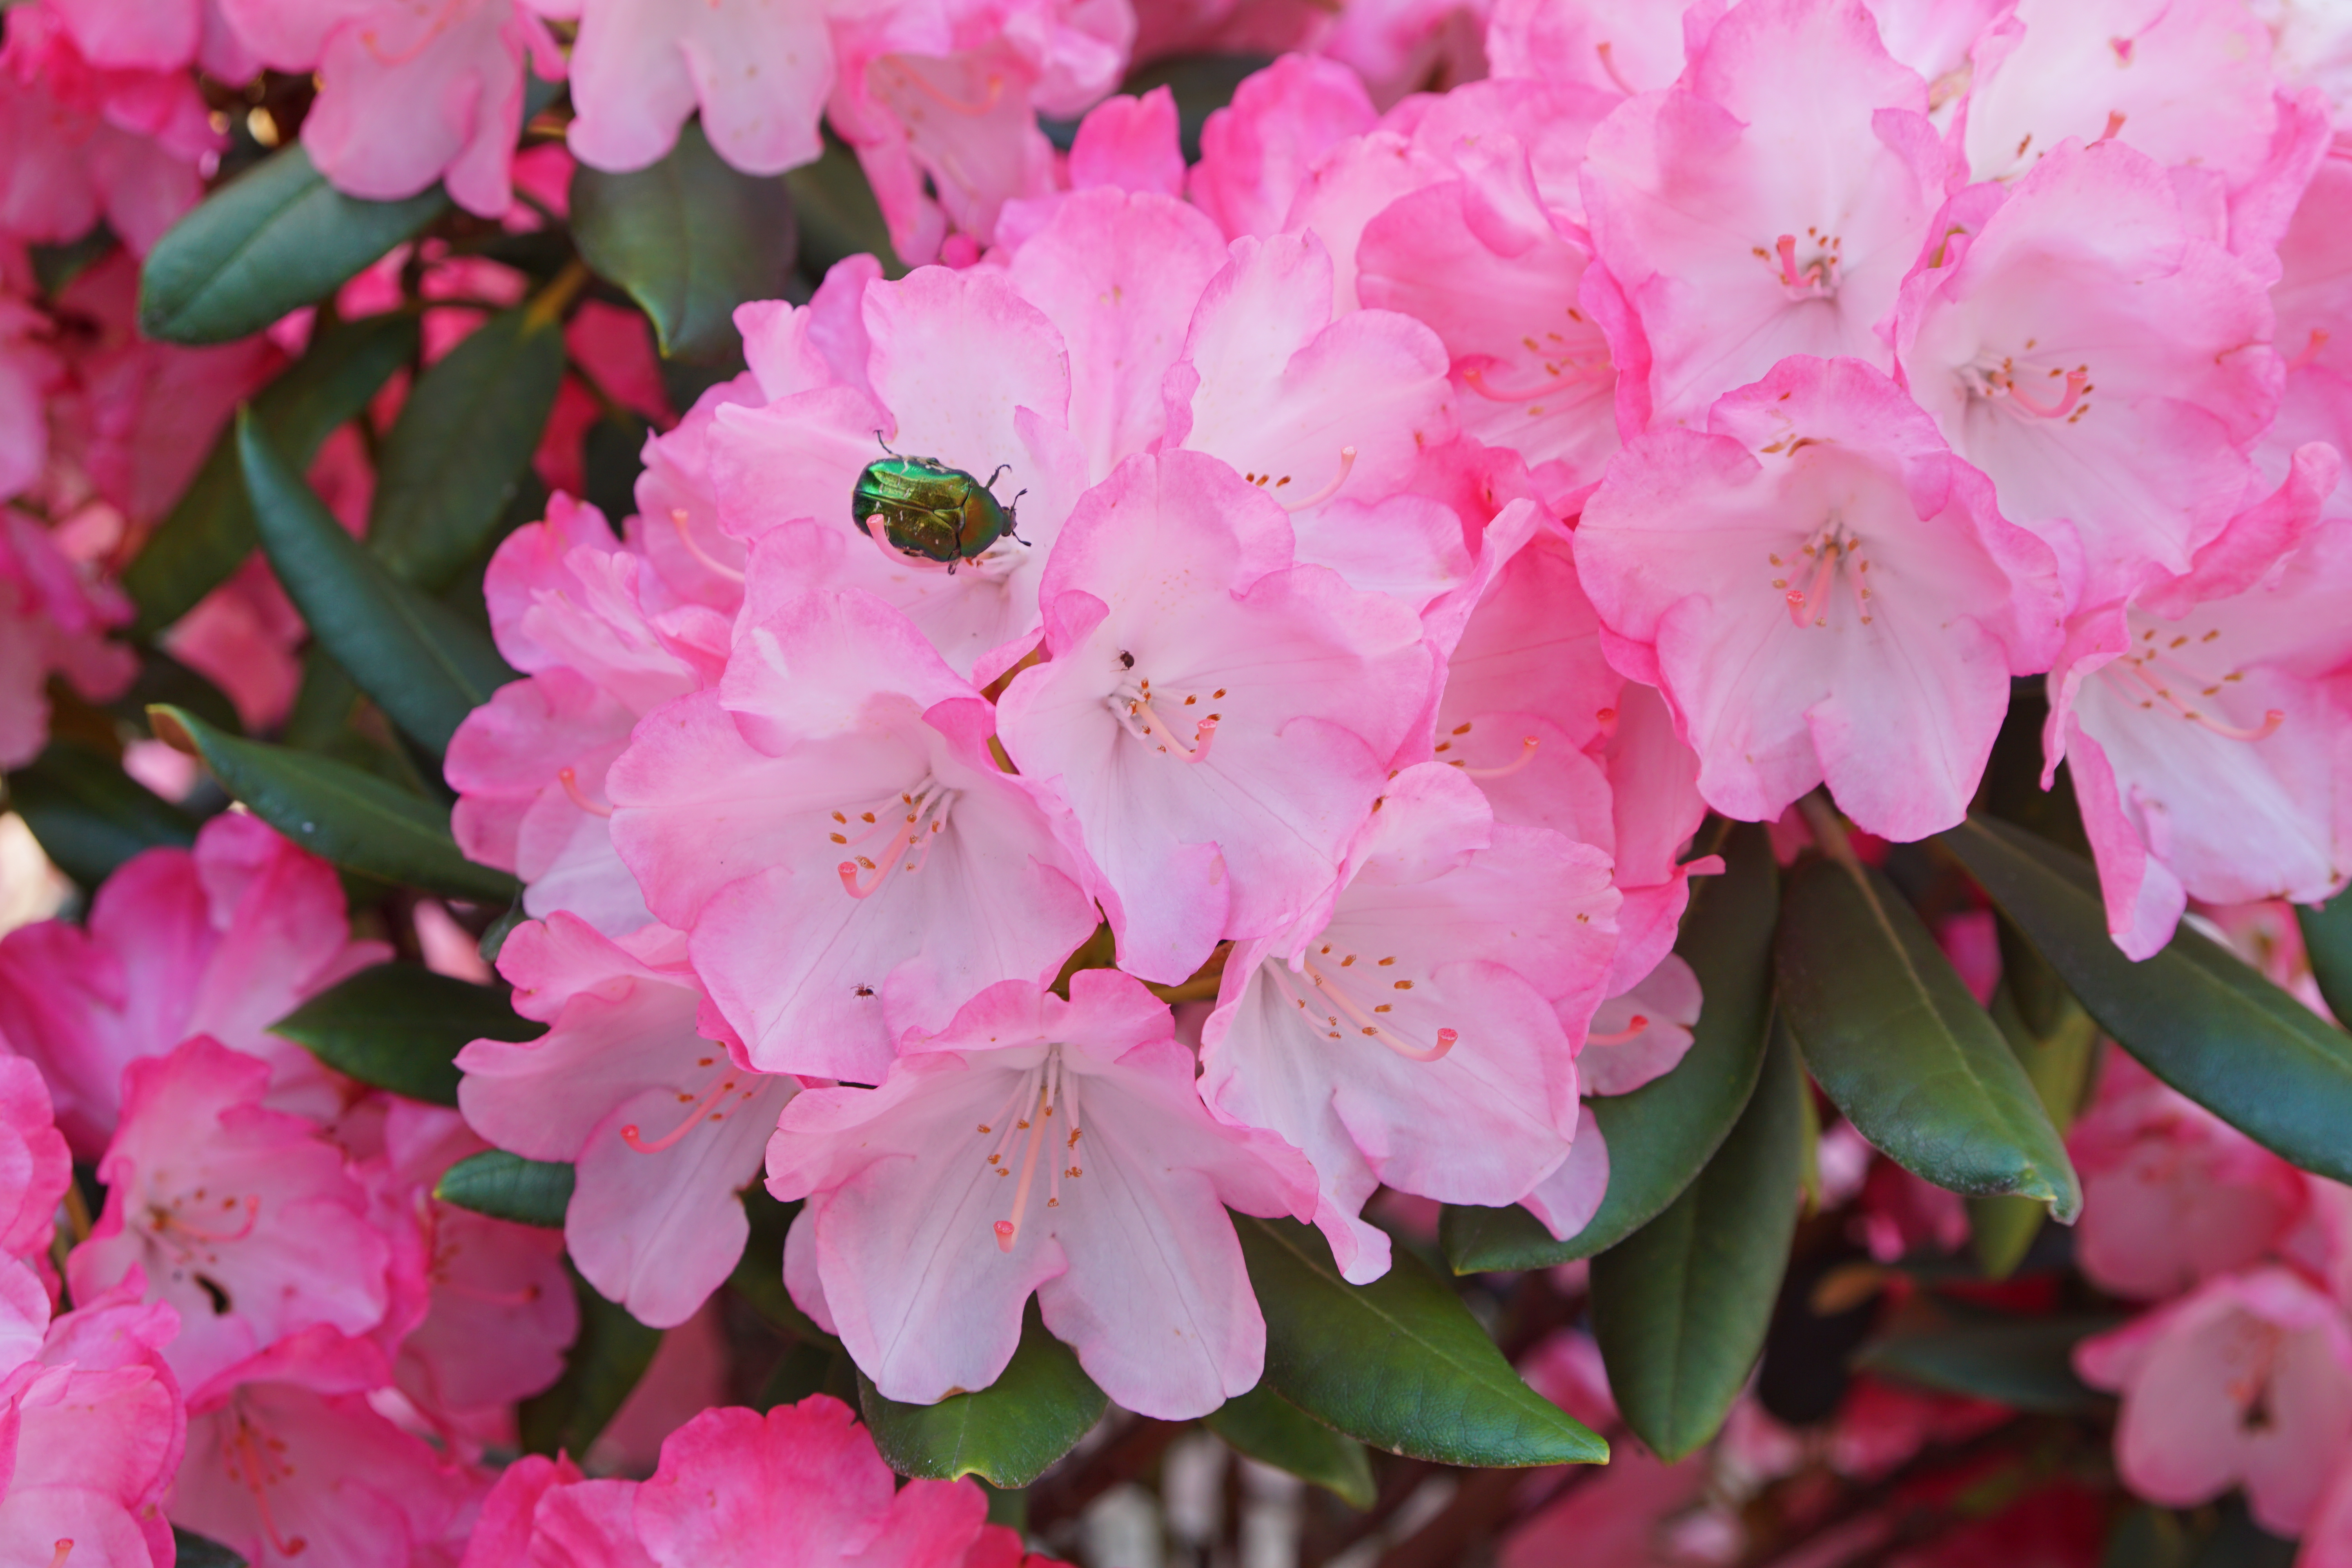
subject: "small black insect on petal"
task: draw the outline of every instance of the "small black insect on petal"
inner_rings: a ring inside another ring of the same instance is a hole
[[[1123,650],[1118,655],[1123,668],[1130,669],[1134,667],[1135,661],[1134,658],[1130,652]]]

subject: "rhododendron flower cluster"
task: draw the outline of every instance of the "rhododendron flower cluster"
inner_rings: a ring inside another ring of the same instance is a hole
[[[1129,1563],[1138,1502],[1206,1560],[1248,1539],[1327,1560],[1967,1564],[2163,1560],[2297,1537],[2298,1568],[2352,1563],[2352,16],[2305,0],[26,0],[0,26],[0,1556],[32,1563],[421,1565]],[[1430,1466],[1526,1468],[1436,1492]]]

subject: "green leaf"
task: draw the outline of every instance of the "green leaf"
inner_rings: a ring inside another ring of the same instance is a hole
[[[1364,1447],[1313,1419],[1263,1384],[1230,1400],[1204,1418],[1204,1425],[1239,1453],[1325,1488],[1355,1510],[1370,1509],[1378,1492]]]
[[[1734,1129],[1697,1178],[1660,1215],[1591,1263],[1591,1297],[1594,1330],[1620,1411],[1632,1428],[1664,1460],[1677,1460],[1715,1436],[1760,1355],[1784,1271],[1801,1200],[1803,1078],[1785,1033],[1776,1033],[1753,1094]]]
[[[1736,1122],[1757,1080],[1768,1037],[1771,943],[1780,902],[1777,868],[1763,828],[1740,826],[1727,838],[1725,873],[1693,880],[1691,902],[1675,948],[1700,979],[1704,1004],[1690,1048],[1675,1070],[1627,1095],[1596,1098],[1591,1103],[1611,1156],[1609,1183],[1601,1208],[1582,1232],[1559,1242],[1524,1208],[1448,1207],[1441,1231],[1448,1261],[1456,1273],[1541,1268],[1596,1254],[1616,1244],[1663,1211],[1699,1172]]]
[[[2099,1026],[2163,1080],[2295,1165],[2336,1181],[2352,1179],[2352,1037],[2327,1025],[2232,954],[2184,925],[2166,950],[2137,964],[2126,958],[2109,938],[2096,874],[2088,862],[2003,824],[1973,818],[1940,838],[2063,978]]]
[[[437,1183],[433,1194],[441,1201],[496,1218],[548,1228],[562,1228],[575,1181],[574,1168],[567,1163],[527,1160],[502,1150],[488,1150],[452,1163]]]
[[[581,1305],[581,1330],[568,1354],[564,1372],[554,1386],[523,1402],[519,1413],[522,1447],[529,1453],[553,1454],[560,1450],[582,1459],[640,1381],[662,1342],[662,1331],[646,1326],[574,1276],[573,1285]]]
[[[787,171],[783,176],[795,217],[798,255],[810,278],[820,278],[841,260],[854,255],[871,254],[880,261],[886,277],[897,279],[908,270],[895,252],[878,203],[853,150],[834,137],[826,136],[824,151],[816,161]]]
[[[21,815],[49,859],[83,889],[94,889],[130,858],[151,847],[191,846],[199,825],[198,819],[131,779],[117,762],[68,742],[53,742],[31,764],[7,774],[7,806]]]
[[[2061,1222],[2071,1223],[2080,1209],[2080,1187],[2061,1139],[2019,1060],[1942,952],[1922,920],[1884,875],[1853,860],[1822,857],[1800,868],[1791,879],[1776,948],[1780,1013],[1816,1081],[1869,1142],[1925,1180],[1969,1195],[2011,1194],[2046,1201]]]
[[[566,359],[558,316],[528,307],[503,311],[476,331],[421,375],[383,446],[369,530],[369,548],[396,577],[434,592],[446,586],[492,542],[508,505],[520,489],[557,395]]]
[[[2299,906],[2296,912],[2313,972],[2322,994],[2339,1022],[2352,1019],[2352,890],[2330,900],[2326,906]]]
[[[320,644],[399,728],[437,754],[467,714],[514,677],[489,640],[446,606],[393,577],[337,522],[304,480],[287,466],[249,416],[239,416],[239,451],[263,545],[278,579]]]
[[[150,639],[180,617],[239,567],[258,542],[232,426],[225,429],[193,481],[122,575],[122,583],[138,607],[134,635]],[[253,416],[293,468],[305,472],[329,434],[359,415],[394,371],[408,363],[417,350],[418,326],[413,316],[388,314],[320,327],[308,353],[252,399]]]
[[[582,255],[597,273],[625,289],[652,319],[665,356],[699,358],[724,354],[737,341],[730,315],[738,304],[783,294],[795,254],[793,204],[782,180],[743,174],[718,158],[698,121],[684,127],[671,153],[647,169],[615,174],[579,165],[571,186],[572,227]]]
[[[1360,1288],[1342,1279],[1320,1235],[1297,1221],[1234,1217],[1266,1327],[1265,1384],[1318,1421],[1386,1451],[1447,1465],[1505,1468],[1607,1460],[1607,1444],[1524,1384],[1445,1280],[1401,1247],[1383,1278]]]
[[[1108,1399],[1085,1373],[1071,1350],[1046,1331],[1034,1297],[1025,1310],[1021,1342],[1002,1375],[984,1390],[950,1395],[929,1406],[884,1399],[861,1372],[858,1380],[860,1407],[881,1457],[900,1475],[950,1480],[972,1474],[994,1488],[1024,1488],[1074,1447],[1105,1413]]]
[[[175,1568],[247,1568],[247,1560],[237,1552],[215,1541],[173,1525],[172,1531],[175,1547],[174,1559]]]
[[[2063,1415],[2096,1415],[2112,1406],[2112,1400],[2084,1384],[2074,1373],[2071,1357],[2075,1345],[2086,1336],[2115,1327],[2121,1320],[2111,1317],[2004,1318],[1962,1321],[1947,1327],[1895,1335],[1864,1348],[1856,1359],[1859,1366],[1933,1390],[1986,1399],[2027,1411]]]
[[[2099,1041],[2097,1026],[2062,985],[2042,998],[2038,1010],[2047,1021],[2046,1032],[2036,1032],[2017,1000],[2016,973],[2005,973],[1988,1010],[2026,1072],[2054,1127],[2062,1136],[2070,1129],[2084,1095]],[[2009,1196],[1968,1198],[1971,1247],[1988,1278],[2005,1279],[2022,1262],[2045,1218],[2044,1207],[2030,1199]],[[2031,964],[2046,970],[2037,953]]]
[[[749,1246],[729,1277],[729,1286],[772,1326],[808,1345],[828,1350],[840,1349],[840,1342],[801,1310],[782,1283],[780,1256],[756,1246]]]
[[[526,1041],[543,1034],[545,1026],[515,1015],[505,989],[467,983],[409,963],[387,963],[359,972],[310,999],[269,1026],[269,1032],[298,1042],[329,1066],[360,1081],[426,1102],[455,1107],[460,1077],[453,1058],[476,1038]]]
[[[188,344],[223,343],[260,331],[298,307],[317,302],[449,209],[449,200],[440,186],[399,202],[370,202],[343,195],[326,182],[299,142],[269,157],[212,194],[158,240],[142,267],[139,309],[141,331],[152,339]]]
[[[478,903],[506,904],[517,898],[520,886],[509,874],[467,860],[449,836],[447,810],[346,763],[230,736],[180,709],[158,706],[149,715],[159,737],[199,755],[227,793],[297,844],[341,867]]]

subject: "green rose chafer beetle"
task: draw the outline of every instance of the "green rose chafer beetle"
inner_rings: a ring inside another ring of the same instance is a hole
[[[886,457],[866,465],[858,476],[852,497],[852,515],[856,525],[889,551],[911,559],[945,564],[951,574],[959,563],[978,559],[1002,538],[1020,539],[1016,532],[1018,492],[1010,503],[999,503],[991,488],[1011,465],[1001,466],[987,482],[931,458],[896,455],[885,445]]]

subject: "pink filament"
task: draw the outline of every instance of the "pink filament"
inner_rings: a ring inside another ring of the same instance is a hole
[[[1193,743],[1189,747],[1176,739],[1172,730],[1152,707],[1150,698],[1142,698],[1130,704],[1130,713],[1144,720],[1146,736],[1158,738],[1164,742],[1162,749],[1189,763],[1199,763],[1208,757],[1219,721],[1213,716],[1198,721]]]
[[[663,1152],[675,1145],[698,1126],[708,1111],[737,1086],[732,1075],[724,1075],[717,1086],[696,1104],[677,1127],[657,1141],[648,1143],[642,1139],[640,1127],[635,1123],[625,1125],[620,1132],[624,1142],[635,1152],[648,1154]]]
[[[740,583],[746,580],[745,574],[721,563],[709,553],[697,541],[690,528],[690,515],[686,508],[672,509],[671,516],[684,547],[695,560],[712,572],[734,582]]]
[[[2311,330],[2306,344],[2295,356],[2286,362],[2285,368],[2290,372],[2305,368],[2315,363],[2330,339],[2330,333],[2316,328]]]
[[[2064,416],[2074,409],[2087,383],[2087,374],[2079,369],[2065,373],[2063,393],[2059,402],[2054,405],[2045,405],[2037,401],[2019,385],[2013,375],[2007,377],[2003,384],[2011,400],[2031,415],[2043,418],[2053,419]]]
[[[558,778],[567,795],[577,807],[583,812],[601,818],[610,818],[615,814],[611,806],[599,805],[590,800],[580,788],[574,770],[568,765],[559,770]]]
[[[1521,752],[1514,761],[1505,765],[1487,768],[1469,767],[1460,763],[1456,763],[1467,776],[1476,779],[1497,779],[1516,773],[1529,765],[1540,744],[1539,737],[1530,735],[1523,737]]]
[[[1573,372],[1561,374],[1549,382],[1527,389],[1501,389],[1488,384],[1486,367],[1475,366],[1464,371],[1464,378],[1473,390],[1490,401],[1509,404],[1531,402],[1581,384],[1592,379],[1591,373]]]
[[[1638,1014],[1633,1016],[1627,1028],[1614,1033],[1588,1035],[1586,1044],[1608,1047],[1628,1043],[1646,1031],[1651,1022],[1646,1016]]]
[[[1349,478],[1357,457],[1357,448],[1351,445],[1341,447],[1339,466],[1337,474],[1325,487],[1305,499],[1284,503],[1285,510],[1294,513],[1320,504],[1337,493]]]
[[[243,1224],[235,1231],[224,1233],[210,1231],[173,1213],[167,1215],[163,1224],[170,1228],[205,1242],[222,1243],[241,1240],[252,1234],[257,1222],[258,1196],[248,1195],[243,1200],[245,1217]]]
[[[2199,724],[2222,738],[2251,742],[2266,739],[2281,728],[2286,717],[2283,710],[2267,709],[2263,721],[2257,726],[2242,728],[2227,724],[2187,706],[2134,659],[2126,658],[2125,662],[2132,674],[2148,689],[2169,705],[2183,718]]]
[[[1434,1047],[1419,1047],[1367,1015],[1337,984],[1327,979],[1312,963],[1306,963],[1303,970],[1318,990],[1364,1035],[1372,1037],[1400,1056],[1417,1062],[1433,1062],[1445,1057],[1459,1040],[1458,1031],[1447,1026],[1438,1029]]]

